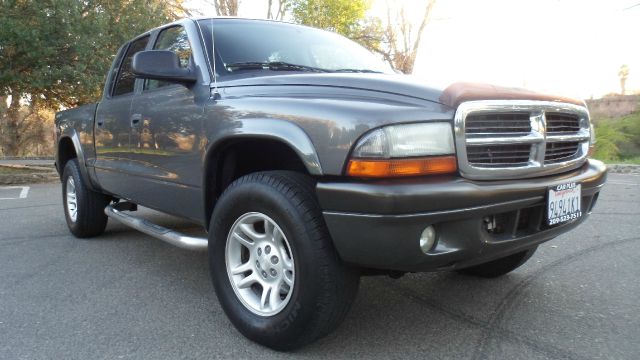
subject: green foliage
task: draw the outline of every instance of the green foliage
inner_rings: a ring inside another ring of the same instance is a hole
[[[624,117],[620,119],[619,124],[621,131],[626,134],[630,136],[629,144],[633,150],[640,150],[640,112],[636,112],[632,114]]]
[[[366,12],[370,8],[371,4],[369,0],[291,0],[290,6],[294,21],[306,25],[335,32],[360,42],[366,45],[375,38],[370,35],[372,31],[381,31],[379,23],[365,18]]]
[[[85,103],[97,101],[100,96],[105,76],[118,48],[126,41],[143,32],[175,19],[182,9],[182,0],[163,1],[156,0],[0,0],[0,153],[4,155],[17,155],[31,153],[35,145],[37,150],[49,146],[50,140],[44,141],[42,125],[53,120],[53,114],[44,110],[77,106]],[[4,105],[10,98],[9,107]]]
[[[117,50],[122,43],[136,35],[173,19],[173,3],[156,0],[41,0],[37,1],[23,0],[0,0],[0,97],[11,95],[22,98],[28,95],[54,108],[61,106],[72,106],[96,100],[100,93],[104,77]]]
[[[595,129],[597,140],[594,157],[607,162],[634,162],[640,159],[640,112],[636,112],[632,114],[621,118],[605,119],[597,121]]]
[[[628,137],[624,133],[620,132],[614,124],[605,121],[598,124],[596,131],[596,139],[597,137],[596,150],[593,157],[605,161],[610,161],[618,159],[620,155],[618,144],[627,141]]]
[[[640,156],[635,156],[637,157],[631,157],[625,158],[618,160],[615,161],[616,164],[631,164],[640,165]]]

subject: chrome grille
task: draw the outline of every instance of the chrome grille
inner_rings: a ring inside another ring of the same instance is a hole
[[[576,156],[579,152],[580,146],[580,142],[557,142],[555,143],[548,143],[546,147],[545,158],[545,164],[549,164],[568,160]]]
[[[467,157],[469,162],[477,165],[488,166],[517,166],[526,165],[530,159],[531,145],[528,145],[491,145],[469,146],[467,148]]]
[[[566,114],[551,113],[547,113],[546,116],[547,129],[547,133],[577,132],[580,130],[580,120],[578,116]]]
[[[478,134],[499,132],[520,133],[529,133],[531,129],[529,114],[525,112],[519,113],[502,113],[469,115],[466,120],[466,126],[465,130],[467,134]]]
[[[547,175],[579,167],[584,161],[587,155],[590,140],[589,117],[585,107],[570,104],[551,102],[516,100],[493,101],[468,101],[460,105],[456,113],[455,126],[458,163],[461,174],[466,177],[474,179],[522,178]]]

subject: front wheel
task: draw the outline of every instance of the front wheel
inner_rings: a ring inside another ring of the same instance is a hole
[[[227,188],[219,200],[212,216],[209,237],[209,258],[211,275],[217,296],[226,314],[239,331],[248,338],[261,344],[279,350],[291,350],[309,343],[327,334],[337,327],[344,318],[356,294],[359,281],[359,273],[341,262],[334,248],[315,196],[313,179],[293,172],[275,171],[250,174],[237,180]]]
[[[499,259],[467,268],[457,270],[457,272],[468,275],[489,278],[499,277],[512,271],[524,264],[536,251],[537,247],[534,247]]]

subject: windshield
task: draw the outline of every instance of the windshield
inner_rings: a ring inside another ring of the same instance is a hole
[[[391,69],[379,58],[358,44],[335,33],[298,25],[268,21],[232,19],[199,20],[207,48],[211,50],[211,27],[213,22],[215,46],[218,59],[216,71],[221,75],[249,71],[261,71],[266,69],[280,71],[371,72],[392,73]]]

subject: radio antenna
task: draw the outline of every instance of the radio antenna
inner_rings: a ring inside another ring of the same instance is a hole
[[[210,19],[211,37],[211,52],[212,60],[211,58],[212,63],[214,80],[213,99],[216,100],[220,97],[220,95],[218,91],[217,80],[216,62],[215,47],[214,33],[213,24],[214,23],[213,18]]]

